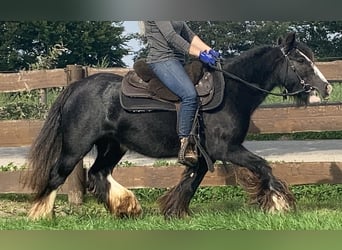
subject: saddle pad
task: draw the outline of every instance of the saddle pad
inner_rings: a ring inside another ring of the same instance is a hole
[[[122,91],[120,94],[120,102],[122,107],[126,110],[132,112],[142,112],[163,111],[176,111],[176,107],[175,104],[168,102],[164,102],[150,98],[128,97],[122,94]]]

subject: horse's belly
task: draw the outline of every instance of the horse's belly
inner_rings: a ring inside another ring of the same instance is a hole
[[[178,154],[179,146],[179,140],[177,135],[169,135],[167,136],[159,134],[149,135],[150,136],[135,134],[135,136],[131,138],[130,142],[126,146],[128,149],[149,157],[160,158],[169,157],[173,157]]]

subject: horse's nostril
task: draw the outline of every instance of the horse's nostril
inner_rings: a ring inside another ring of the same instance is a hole
[[[326,87],[326,91],[328,95],[330,95],[333,89],[332,85],[331,84],[327,84]]]

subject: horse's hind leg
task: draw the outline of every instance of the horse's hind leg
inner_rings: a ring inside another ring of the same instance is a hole
[[[131,216],[136,216],[141,214],[142,210],[140,205],[133,192],[124,187],[114,180],[112,175],[112,171],[115,166],[120,160],[126,151],[120,147],[120,143],[110,142],[104,140],[97,143],[97,147],[98,155],[93,165],[88,172],[88,190],[93,193],[98,200],[104,204],[111,213],[118,217]]]
[[[72,171],[77,163],[79,162],[80,158],[72,155],[68,154],[62,152],[59,158],[52,168],[51,172],[49,173],[49,177],[45,185],[40,187],[40,192],[36,195],[34,203],[28,214],[28,218],[36,220],[34,219],[48,218],[52,217],[53,213],[53,208],[58,189],[65,181],[67,177]]]
[[[232,163],[246,168],[239,168],[237,171],[237,180],[242,187],[249,193],[252,203],[256,203],[264,210],[269,212],[282,211],[287,211],[295,206],[295,200],[294,196],[287,186],[287,184],[278,179],[272,174],[272,170],[267,161],[249,151],[241,145],[230,148],[229,159]]]
[[[174,217],[182,218],[190,214],[189,205],[191,200],[208,170],[205,162],[203,158],[199,158],[198,166],[194,167],[186,167],[182,175],[180,182],[161,197],[158,200],[161,211],[165,218]]]

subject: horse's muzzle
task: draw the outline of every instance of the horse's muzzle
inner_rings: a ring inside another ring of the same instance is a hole
[[[309,103],[318,103],[322,101],[321,98],[322,96],[323,100],[328,100],[329,97],[331,93],[333,88],[331,84],[329,83],[328,82],[325,86],[323,91],[318,91],[320,90],[316,89],[310,92],[309,97]]]

